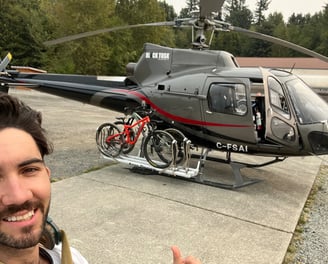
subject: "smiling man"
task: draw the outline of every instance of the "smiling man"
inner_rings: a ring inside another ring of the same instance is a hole
[[[42,246],[39,242],[43,233],[50,205],[51,186],[50,185],[50,171],[44,162],[44,156],[52,152],[52,147],[45,136],[45,132],[41,125],[42,121],[41,114],[35,111],[20,101],[6,94],[0,94],[0,263],[33,263],[37,264],[42,263],[61,263],[61,244],[50,250]],[[71,252],[73,263],[83,264],[88,262],[75,249],[71,248]]]
[[[0,215],[1,219],[0,230],[0,259],[5,263],[14,263],[13,255],[17,259],[16,263],[38,263],[43,260],[39,255],[39,248],[34,246],[38,244],[42,233],[50,202],[50,172],[44,163],[40,152],[34,140],[30,134],[16,128],[7,128],[0,131],[0,197],[1,201],[0,208]]]
[[[41,113],[32,109],[19,100],[7,94],[0,93],[0,263],[11,264],[34,264],[51,263],[55,264],[64,263],[86,264],[88,263],[82,255],[74,248],[69,248],[71,258],[71,262],[63,262],[61,258],[62,252],[62,244],[60,243],[53,248],[48,249],[39,243],[44,232],[50,204],[51,192],[50,175],[50,171],[44,162],[44,156],[52,153],[52,146],[49,142],[42,127],[42,120]],[[191,256],[183,258],[178,247],[172,246],[173,258],[173,264],[200,264],[200,261]]]

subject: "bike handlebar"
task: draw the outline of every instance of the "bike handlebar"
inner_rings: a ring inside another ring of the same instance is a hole
[[[139,106],[134,108],[126,107],[124,110],[125,115],[133,115],[133,113],[137,113],[138,115],[145,116],[149,116],[154,115],[152,114],[156,111],[151,108],[147,109],[143,106]]]

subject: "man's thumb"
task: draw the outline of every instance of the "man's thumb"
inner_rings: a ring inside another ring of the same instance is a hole
[[[171,246],[171,248],[173,255],[173,264],[178,264],[182,263],[181,260],[181,254],[180,249],[176,246]]]

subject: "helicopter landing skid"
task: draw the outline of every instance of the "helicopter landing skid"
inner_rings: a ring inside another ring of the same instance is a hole
[[[150,174],[156,172],[161,175],[173,177],[184,180],[206,185],[219,188],[230,189],[236,189],[260,182],[258,179],[251,179],[245,176],[241,175],[241,169],[248,167],[259,167],[282,161],[286,158],[276,158],[271,161],[261,164],[250,164],[231,161],[231,153],[227,152],[227,159],[223,159],[208,157],[209,149],[203,149],[202,154],[198,155],[189,155],[183,165],[172,165],[169,167],[164,169],[156,168],[149,164],[145,158],[137,155],[121,155],[115,158],[111,158],[104,156],[104,158],[108,159],[131,166],[132,171],[143,174]],[[214,161],[222,163],[229,164],[233,173],[234,183],[226,183],[208,180],[203,177],[204,173],[203,171],[206,160]],[[191,157],[198,157],[197,165],[192,169],[189,164]]]
[[[275,163],[284,161],[287,157],[277,157],[270,161],[259,164],[254,164],[232,161],[231,160],[231,152],[226,152],[226,159],[217,158],[208,156],[210,149],[203,149],[202,154],[200,155],[193,154],[192,157],[197,158],[202,162],[202,169],[204,166],[205,161],[213,161],[226,164],[229,164],[232,170],[234,181],[233,183],[214,182],[203,179],[201,172],[195,177],[194,182],[200,183],[212,186],[227,189],[237,189],[243,187],[260,182],[262,180],[256,179],[252,179],[242,175],[241,173],[241,169],[246,168],[256,168],[266,166]]]
[[[233,176],[235,181],[232,183],[227,183],[212,181],[206,180],[201,177],[201,175],[197,175],[194,179],[190,179],[197,183],[225,189],[236,189],[260,182],[260,180],[255,179],[251,179],[245,176],[242,176],[240,170],[246,166],[241,164],[235,163],[231,163],[229,164],[231,167],[233,172]]]
[[[231,161],[231,153],[227,151],[227,159],[223,159],[211,157],[208,156],[208,153],[212,150],[208,149],[203,149],[200,155],[193,154],[191,157],[199,159],[198,163],[200,163],[202,168],[198,175],[191,180],[197,183],[203,184],[215,187],[227,189],[235,189],[243,187],[259,182],[260,180],[255,179],[251,179],[245,176],[241,175],[241,169],[246,167],[249,165],[245,164]],[[205,161],[213,161],[222,163],[229,164],[232,170],[234,181],[233,183],[228,183],[213,181],[206,180],[203,176],[203,169],[205,166]]]

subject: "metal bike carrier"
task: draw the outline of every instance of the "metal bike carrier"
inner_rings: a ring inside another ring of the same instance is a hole
[[[114,158],[109,158],[111,157],[103,156],[107,159],[113,160],[123,164],[128,164],[126,165],[134,166],[133,170],[136,171],[141,172],[142,170],[146,170],[155,171],[160,174],[180,177],[184,178],[189,179],[196,177],[199,173],[200,169],[200,162],[195,168],[191,168],[188,166],[191,155],[187,155],[187,157],[184,162],[182,166],[177,166],[176,164],[172,164],[170,167],[163,169],[154,167],[148,163],[148,162],[143,156],[142,152],[139,151],[138,155],[124,155],[124,154]],[[190,141],[188,141],[186,145],[190,145]]]
[[[275,158],[274,160],[261,164],[249,164],[231,161],[231,152],[227,153],[226,159],[222,159],[208,156],[208,153],[212,150],[203,148],[200,155],[191,155],[190,148],[191,143],[189,139],[185,145],[186,157],[182,165],[173,164],[169,167],[164,169],[156,168],[150,165],[142,155],[140,151],[138,155],[121,155],[115,158],[111,158],[104,156],[107,159],[132,166],[131,170],[140,173],[146,174],[156,172],[164,176],[173,176],[180,179],[190,181],[197,183],[225,189],[235,189],[247,186],[258,182],[261,180],[251,179],[245,176],[241,175],[241,169],[246,168],[259,167],[282,161],[286,158]],[[228,183],[206,180],[204,177],[204,173],[205,161],[213,161],[227,164],[232,168],[233,179],[232,183]],[[191,158],[198,158],[197,164],[194,168],[190,167]]]

